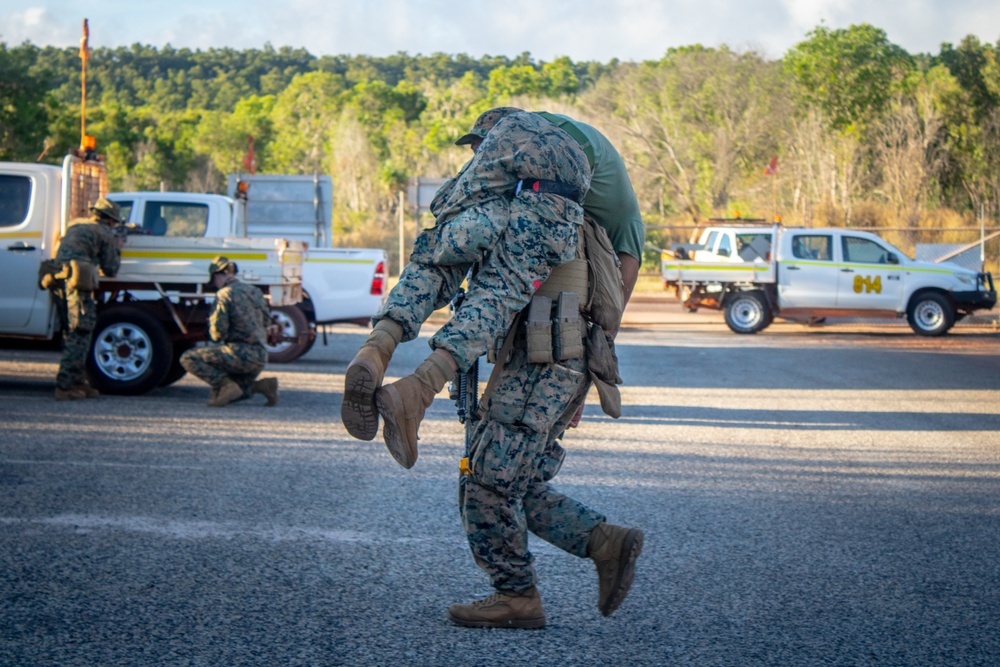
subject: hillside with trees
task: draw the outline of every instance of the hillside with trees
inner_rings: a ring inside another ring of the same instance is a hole
[[[874,26],[863,24],[844,29],[816,28],[777,61],[754,52],[692,46],[667,50],[660,60],[640,62],[535,61],[531,56],[471,58],[465,55],[321,56],[288,47],[254,50],[210,49],[206,51],[142,46],[92,49],[88,65],[87,127],[108,159],[112,190],[154,189],[223,192],[226,174],[239,172],[252,135],[258,173],[330,174],[334,182],[334,237],[339,245],[384,247],[395,257],[398,193],[411,177],[449,177],[469,158],[468,150],[452,145],[482,111],[501,104],[566,113],[599,127],[616,143],[626,161],[654,244],[663,245],[711,217],[781,217],[786,224],[886,228],[887,237],[905,247],[922,237],[919,231],[970,228],[983,216],[995,222],[1000,208],[1000,47],[970,35],[957,45],[943,44],[938,54],[909,54]],[[0,44],[0,160],[56,162],[79,142],[81,85],[79,49]],[[957,231],[952,236],[936,232],[934,242],[973,240]],[[776,156],[777,175],[763,173]]]

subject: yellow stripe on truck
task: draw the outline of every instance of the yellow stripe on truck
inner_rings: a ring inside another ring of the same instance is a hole
[[[305,262],[324,263],[349,264],[373,264],[372,260],[368,259],[341,259],[331,258],[327,259],[313,258],[307,258]]]
[[[220,254],[218,250],[209,252],[181,252],[134,250],[122,250],[122,259],[167,259],[190,260],[204,259],[210,261]],[[268,257],[267,253],[257,252],[233,252],[223,251],[228,259],[236,261],[266,261]]]
[[[766,271],[771,267],[768,265],[763,265],[756,267],[752,264],[748,265],[741,265],[735,264],[731,266],[719,266],[715,265],[707,266],[700,266],[694,263],[685,265],[671,264],[663,264],[663,270],[700,270],[723,271],[740,271],[744,272],[751,271]]]
[[[0,232],[0,238],[42,238],[42,231],[34,231],[32,232]]]

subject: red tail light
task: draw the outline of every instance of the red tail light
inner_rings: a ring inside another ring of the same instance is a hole
[[[370,292],[373,295],[382,295],[384,289],[385,267],[384,262],[379,262],[376,268],[371,285]]]

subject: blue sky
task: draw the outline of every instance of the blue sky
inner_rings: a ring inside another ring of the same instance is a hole
[[[412,55],[432,53],[515,56],[527,50],[537,60],[549,60],[565,55],[575,60],[639,60],[660,58],[668,47],[697,44],[756,50],[776,59],[822,22],[833,29],[866,22],[886,30],[889,39],[912,53],[939,51],[942,42],[957,43],[970,34],[995,45],[1000,37],[1000,0],[625,0],[240,0],[74,0],[1,0],[0,5],[0,41],[12,46],[27,40],[38,45],[78,45],[83,18],[89,18],[92,46],[111,47],[136,43],[205,49],[210,47],[259,48],[264,45],[302,47],[314,55],[359,54],[383,56],[402,51]]]

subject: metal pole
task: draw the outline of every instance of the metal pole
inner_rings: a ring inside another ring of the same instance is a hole
[[[398,208],[399,212],[398,217],[398,230],[399,252],[399,266],[397,276],[401,276],[404,260],[404,220],[405,216],[404,207],[404,194],[401,189],[398,194]]]
[[[81,78],[81,138],[80,149],[85,151],[86,147],[86,80],[87,62],[89,55],[89,30],[88,21],[85,17],[83,21],[83,36],[81,39],[81,45],[80,56],[82,61]]]
[[[985,212],[984,203],[981,203],[980,224],[981,237],[980,244],[980,257],[982,266],[980,270],[985,270]]]

